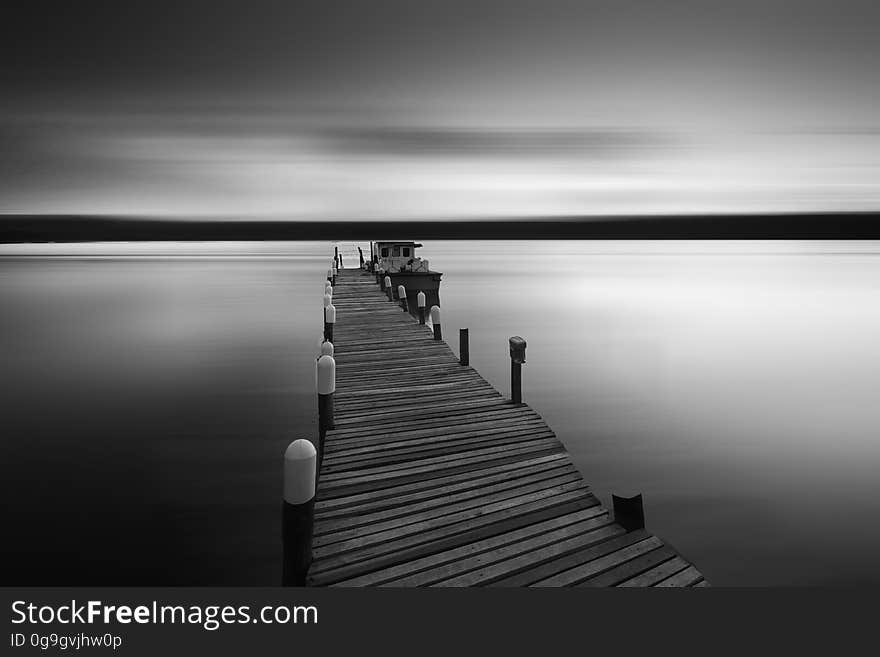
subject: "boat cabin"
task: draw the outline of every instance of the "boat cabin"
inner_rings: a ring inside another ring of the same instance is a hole
[[[415,256],[415,250],[423,246],[413,241],[375,241],[373,245],[373,259],[377,267],[387,272],[429,272],[428,261]]]

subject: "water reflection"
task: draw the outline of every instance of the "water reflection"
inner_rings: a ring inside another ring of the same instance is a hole
[[[872,243],[751,243],[427,242],[423,252],[443,275],[444,324],[470,328],[471,363],[503,392],[508,386],[507,336],[520,334],[529,342],[523,394],[557,432],[600,497],[616,492],[645,492],[649,527],[690,557],[714,584],[835,584],[880,582],[880,532],[872,521],[880,511],[877,389],[880,385],[880,245]],[[8,372],[1,411],[5,420],[0,465],[7,508],[4,583],[62,583],[275,584],[278,571],[278,463],[288,440],[315,432],[312,368],[320,330],[317,314],[319,285],[329,251],[328,244],[78,246],[72,257],[22,256],[0,259],[0,351]]]

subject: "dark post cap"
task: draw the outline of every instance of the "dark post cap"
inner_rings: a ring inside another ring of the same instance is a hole
[[[509,338],[510,354],[511,360],[515,363],[525,363],[525,352],[527,344],[523,338],[519,336],[514,336]]]

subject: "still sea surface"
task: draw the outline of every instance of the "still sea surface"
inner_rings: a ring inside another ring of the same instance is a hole
[[[472,365],[507,395],[509,380],[508,336],[522,335],[528,342],[523,395],[561,437],[588,482],[605,503],[612,493],[645,493],[647,526],[690,558],[714,585],[880,585],[880,242],[426,242],[421,252],[444,276],[440,293],[447,336],[457,352],[456,327],[470,327]],[[321,332],[319,309],[331,243],[269,243],[25,245],[0,247],[0,361],[3,365],[0,454],[3,505],[2,584],[274,585],[280,581],[281,456],[288,441],[317,433],[313,369]],[[341,244],[348,265],[357,265],[352,244]]]

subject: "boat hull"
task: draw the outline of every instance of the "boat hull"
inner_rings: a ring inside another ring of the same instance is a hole
[[[426,312],[434,305],[440,306],[439,292],[442,274],[441,272],[431,271],[427,272],[389,272],[385,274],[391,278],[393,298],[399,301],[398,288],[402,284],[406,290],[407,302],[410,313],[414,316],[418,316],[418,292],[424,292],[426,299]],[[367,274],[373,276],[372,272]]]

